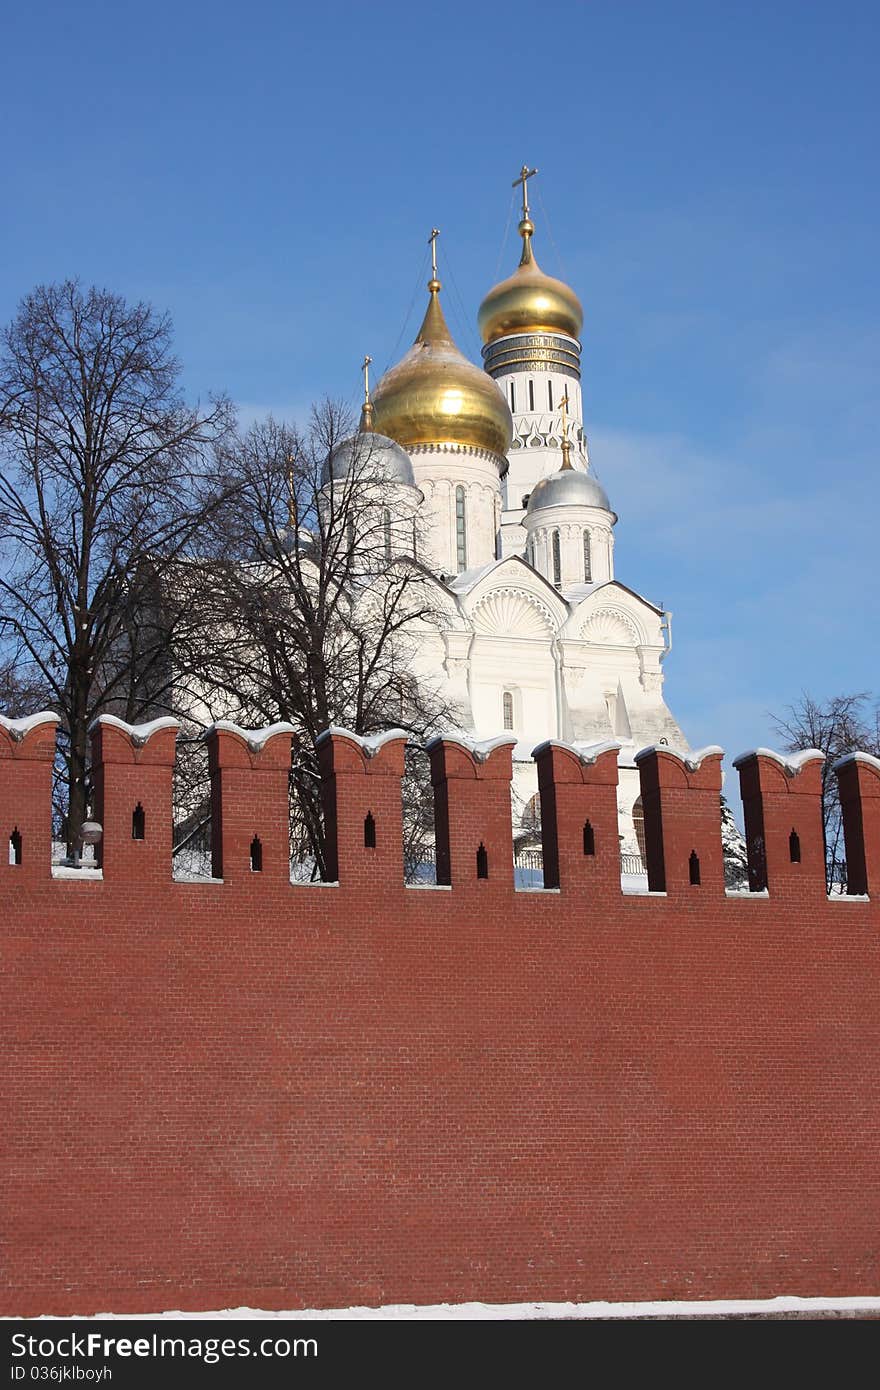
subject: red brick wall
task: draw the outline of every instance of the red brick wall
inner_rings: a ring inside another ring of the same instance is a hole
[[[559,890],[517,893],[497,855],[510,843],[502,749],[481,763],[455,745],[433,753],[435,783],[446,785],[452,887],[403,889],[396,850],[399,743],[371,758],[337,737],[323,759],[338,822],[339,887],[291,887],[277,871],[284,761],[277,737],[259,754],[222,737],[212,755],[227,780],[218,804],[227,882],[172,883],[167,862],[170,810],[161,732],[153,760],[104,738],[104,810],[128,827],[134,797],[148,809],[141,873],[109,824],[103,881],[52,881],[48,863],[48,742],[42,729],[17,744],[0,734],[1,824],[28,826],[30,859],[0,871],[4,1126],[0,1175],[0,1313],[24,1315],[461,1300],[710,1298],[880,1293],[880,853],[872,840],[863,856],[873,900],[826,901],[810,838],[816,791],[809,766],[777,786],[776,766],[741,769],[750,797],[765,795],[769,896],[726,897],[717,884],[715,765],[676,768],[665,753],[642,761],[643,784],[657,795],[669,896],[622,897],[608,820],[608,759],[581,776],[571,752],[544,756],[541,796],[557,774],[557,825]],[[850,836],[875,831],[880,770],[862,763],[847,785]],[[576,850],[588,816],[597,825],[595,863],[582,873]],[[803,828],[801,865],[778,863],[796,813]],[[246,868],[254,832],[273,855],[260,874]],[[685,861],[695,844],[708,871],[700,887],[689,885]],[[488,880],[475,879],[476,835],[490,848]],[[365,810],[376,819],[377,849],[363,847]]]

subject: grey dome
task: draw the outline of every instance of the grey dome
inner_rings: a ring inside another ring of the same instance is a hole
[[[386,436],[372,432],[363,432],[343,441],[333,449],[323,468],[322,482],[341,481],[347,476],[353,464],[367,476],[404,484],[415,487],[415,479],[410,458],[401,446]]]
[[[541,480],[531,492],[527,508],[527,515],[531,515],[540,510],[552,507],[571,505],[598,508],[613,513],[608,497],[603,487],[591,474],[570,468],[561,470]]]

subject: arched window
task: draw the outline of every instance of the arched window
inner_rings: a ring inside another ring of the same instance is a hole
[[[391,520],[390,511],[386,509],[383,512],[383,525],[385,556],[386,560],[390,560],[392,551],[391,524]]]
[[[534,412],[535,408],[534,391],[534,383],[532,379],[529,379],[528,386],[529,408],[530,412]]]
[[[553,411],[553,386],[552,379],[548,379],[548,398],[549,410]]]
[[[555,587],[561,588],[561,557],[560,534],[558,530],[554,530],[552,534],[552,550],[553,582]]]
[[[512,379],[509,384],[510,408],[512,413],[515,411],[515,385]]]
[[[456,521],[456,549],[457,569],[459,573],[467,569],[467,526],[465,488],[460,485],[456,488],[455,499]]]
[[[583,573],[584,581],[588,583],[592,581],[591,562],[591,542],[589,530],[585,529],[583,533]]]
[[[508,690],[503,692],[503,727],[505,731],[512,731],[514,727],[514,697],[512,692]]]

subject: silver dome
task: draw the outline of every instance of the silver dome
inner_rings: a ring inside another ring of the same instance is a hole
[[[416,487],[415,478],[410,458],[401,446],[386,436],[378,433],[364,432],[343,441],[333,449],[323,468],[322,482],[341,481],[347,476],[353,464],[368,477],[379,478]]]
[[[613,514],[610,502],[604,488],[591,474],[570,468],[561,470],[541,480],[531,492],[527,508],[527,515],[531,515],[539,510],[560,506],[576,506],[600,508]]]

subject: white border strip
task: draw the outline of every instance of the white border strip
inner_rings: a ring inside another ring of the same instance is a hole
[[[158,1314],[96,1314],[97,1319],[155,1320],[160,1319],[193,1320],[217,1320],[232,1319],[261,1321],[284,1320],[493,1320],[572,1319],[636,1319],[656,1317],[702,1317],[793,1313],[805,1315],[840,1312],[880,1312],[880,1297],[813,1297],[779,1296],[771,1299],[634,1302],[536,1302],[493,1305],[474,1302],[457,1304],[423,1305],[398,1304],[375,1307],[271,1311],[243,1307],[209,1312],[168,1311]]]

